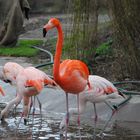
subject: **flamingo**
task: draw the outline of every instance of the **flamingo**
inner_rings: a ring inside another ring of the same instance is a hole
[[[125,98],[125,96],[117,90],[117,89],[111,82],[104,78],[96,75],[90,75],[89,78],[89,82],[91,87],[89,91],[88,88],[88,87],[83,91],[79,94],[79,113],[81,114],[85,112],[87,102],[89,102],[93,103],[94,107],[95,121],[94,131],[94,135],[93,136],[95,140],[96,132],[95,134],[96,128],[96,124],[98,116],[97,117],[96,104],[97,103],[103,102],[108,105],[109,109],[110,107],[112,111],[111,117],[108,120],[103,128],[99,134],[99,136],[103,136],[102,135],[109,122],[115,113],[117,109],[117,107],[110,105],[107,101],[107,99],[110,99],[123,98],[121,97]],[[78,112],[77,108],[70,108],[69,116],[77,115]],[[59,128],[63,131],[65,129],[66,125],[65,121],[65,117],[64,117],[61,122]]]
[[[24,105],[23,109],[24,117],[24,121],[26,125],[27,119],[27,118],[29,107],[29,103],[30,97],[38,95],[41,91],[43,89],[44,85],[48,85],[48,84],[53,86],[56,85],[55,81],[54,81],[50,78],[43,72],[33,67],[30,67],[24,68],[20,65],[16,63],[12,62],[8,62],[3,66],[3,70],[1,76],[3,80],[4,81],[9,83],[12,85],[16,86],[16,94],[17,94],[15,99],[11,100],[7,105],[1,112],[1,119],[3,120],[6,115],[11,107],[15,104],[16,105],[18,105],[21,101],[23,98]],[[41,106],[40,104],[40,108],[41,110]]]
[[[0,87],[0,93],[3,95],[1,96],[5,96],[5,94],[1,86]]]
[[[55,28],[57,29],[58,33],[58,37],[56,46],[56,50],[54,59],[53,74],[54,79],[57,84],[65,91],[66,95],[66,105],[67,113],[66,122],[67,126],[66,129],[66,133],[65,137],[67,140],[67,129],[69,121],[69,114],[68,97],[68,93],[74,94],[77,95],[78,107],[79,109],[79,93],[84,90],[87,85],[90,86],[88,81],[89,71],[87,66],[86,65],[86,64],[79,60],[73,60],[67,59],[60,63],[60,59],[62,54],[63,38],[63,33],[60,21],[56,18],[51,18],[47,24],[43,27],[43,36],[45,37],[46,34],[48,30]],[[80,129],[80,116],[78,116],[78,125]]]

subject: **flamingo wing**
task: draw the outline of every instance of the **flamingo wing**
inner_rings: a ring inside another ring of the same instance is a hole
[[[58,83],[66,92],[73,93],[73,94],[78,93],[84,90],[86,86],[88,83],[88,78],[89,72],[87,66],[82,62],[78,60],[67,60],[63,61],[60,65],[60,70],[59,68],[60,74],[60,78],[58,82]]]

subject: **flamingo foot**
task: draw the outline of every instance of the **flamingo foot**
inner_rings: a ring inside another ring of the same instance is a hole
[[[27,125],[28,119],[26,118],[24,118],[24,125]]]
[[[5,117],[4,116],[0,116],[1,122],[5,122]]]
[[[63,140],[64,138],[63,132],[65,131],[61,130],[60,131],[60,140]]]

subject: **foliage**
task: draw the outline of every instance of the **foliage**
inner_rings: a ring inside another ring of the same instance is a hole
[[[109,41],[104,43],[102,43],[98,48],[97,46],[96,53],[96,54],[101,55],[107,55],[111,54],[112,50],[111,51],[110,45],[112,42],[112,40]]]
[[[36,46],[41,44],[43,43],[42,40],[19,40],[19,41],[15,47],[0,47],[0,55],[3,56],[15,56],[20,57],[18,56],[30,57],[35,56],[39,51],[37,49],[31,48],[33,45],[37,45]]]
[[[72,10],[69,10],[73,12],[73,16],[71,18],[72,25],[72,29],[69,40],[68,44],[70,44],[70,48],[66,47],[67,50],[69,50],[68,52],[68,56],[75,59],[86,60],[92,61],[91,60],[91,59],[94,55],[94,51],[96,46],[97,36],[97,26],[98,20],[97,9],[98,7],[97,0],[92,0],[84,1],[76,0],[72,2],[69,2],[69,5],[73,5],[68,7],[72,8]]]

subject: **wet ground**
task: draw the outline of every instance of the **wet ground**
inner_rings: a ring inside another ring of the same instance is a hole
[[[65,115],[65,95],[63,91],[58,89],[45,88],[38,97],[42,104],[42,120],[40,115],[37,102],[36,103],[36,110],[34,118],[32,114],[32,109],[29,117],[29,121],[27,125],[24,125],[23,120],[21,117],[22,107],[22,102],[18,107],[15,114],[13,107],[8,116],[5,120],[5,123],[1,122],[0,129],[0,140],[29,140],[33,139],[38,140],[60,140],[60,134],[59,125],[63,116]],[[140,140],[140,114],[139,110],[140,102],[140,96],[139,95],[135,96],[115,114],[113,118],[105,132],[104,140]],[[89,103],[84,114],[82,114],[81,119],[81,132],[82,140],[93,140],[94,125],[94,121],[93,116],[94,116],[93,109],[93,104]],[[104,104],[97,104],[97,110],[99,118],[97,125],[97,133],[99,133],[103,126],[105,122],[111,114],[111,110]],[[4,82],[0,82],[0,85],[2,85],[6,93],[6,97],[1,97],[0,111],[4,108],[7,102],[14,98],[16,93],[15,88],[10,86],[9,84],[5,84]],[[68,131],[68,140],[78,140],[79,136],[78,127],[76,121],[76,116],[71,118],[70,123]],[[69,95],[69,103],[70,107],[76,107],[76,97],[73,95]],[[123,100],[114,100],[113,105],[120,102]],[[96,140],[101,140],[101,138],[97,137]]]

